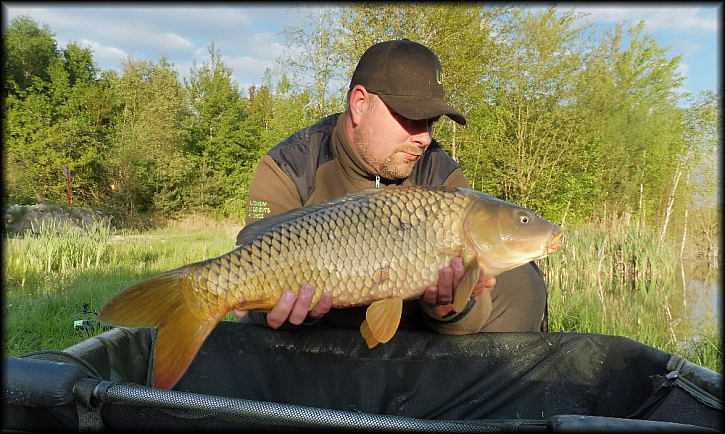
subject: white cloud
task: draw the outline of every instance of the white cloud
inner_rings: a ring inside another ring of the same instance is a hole
[[[231,67],[233,71],[232,78],[239,84],[240,88],[247,89],[252,85],[261,86],[263,83],[264,72],[266,68],[273,69],[274,63],[274,59],[270,60],[261,60],[258,58],[246,56],[236,57],[222,56],[222,60],[226,66]]]
[[[92,41],[82,39],[76,42],[82,46],[89,47],[93,52],[93,59],[96,64],[116,63],[120,63],[120,60],[127,58],[128,54],[121,49],[115,47],[105,46]]]
[[[660,6],[644,8],[640,7],[630,7],[620,4],[619,5],[592,7],[588,6],[580,7],[574,5],[576,11],[588,13],[587,20],[600,23],[617,23],[625,21],[632,25],[645,20],[647,30],[667,30],[679,32],[689,32],[701,34],[714,33],[720,30],[720,24],[714,14],[707,11],[700,7],[674,7]]]
[[[194,45],[186,39],[180,36],[173,33],[165,33],[163,36],[168,40],[171,45],[178,46],[182,50],[193,48]]]

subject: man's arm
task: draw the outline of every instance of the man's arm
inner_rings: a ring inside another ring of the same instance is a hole
[[[263,218],[280,214],[301,207],[302,203],[294,183],[277,165],[270,156],[265,155],[261,160],[252,182],[245,225],[248,225]],[[276,305],[268,314],[256,313],[250,314],[250,319],[256,323],[269,326],[276,329],[288,322],[294,325],[299,325],[308,320],[316,320],[330,310],[332,303],[332,297],[330,293],[323,294],[317,305],[310,310],[314,289],[310,284],[302,286],[299,292],[299,296],[290,290],[284,292]],[[234,308],[234,314],[240,319],[248,315],[250,311]]]
[[[266,155],[261,159],[251,185],[245,225],[248,225],[265,217],[278,215],[290,210],[303,206],[296,187],[294,183],[289,177],[274,161],[270,156]]]

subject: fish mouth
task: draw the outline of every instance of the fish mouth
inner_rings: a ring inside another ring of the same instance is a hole
[[[544,251],[545,256],[560,250],[562,247],[561,241],[563,237],[563,232],[558,232],[553,235],[551,239],[546,243]]]

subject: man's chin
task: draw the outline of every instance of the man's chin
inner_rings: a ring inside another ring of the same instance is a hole
[[[417,161],[404,160],[398,164],[392,165],[388,165],[384,167],[378,172],[383,178],[390,179],[403,179],[408,177],[411,173]]]

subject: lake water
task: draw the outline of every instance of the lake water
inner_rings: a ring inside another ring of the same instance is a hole
[[[697,330],[713,326],[718,330],[721,330],[722,313],[723,309],[722,284],[720,277],[720,270],[705,263],[683,263],[684,278],[680,284],[682,300],[677,303],[681,306],[681,315],[683,319],[682,327],[678,327],[678,339],[697,339]]]

